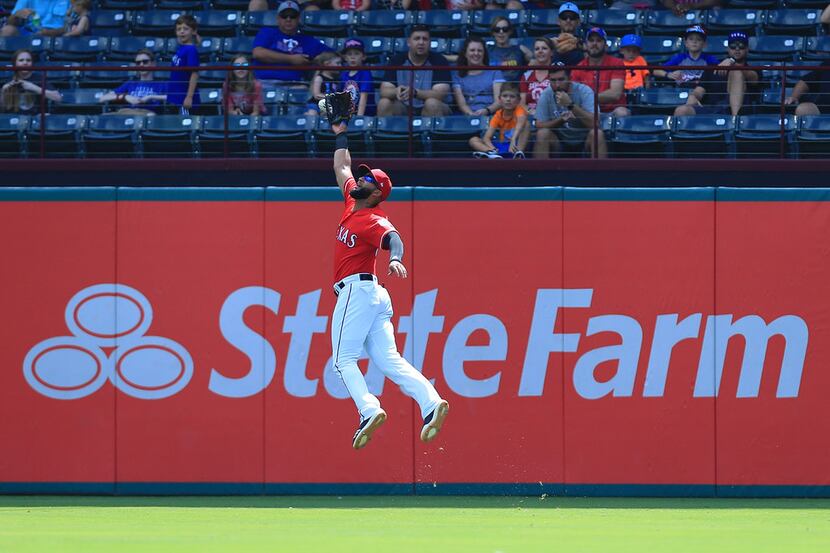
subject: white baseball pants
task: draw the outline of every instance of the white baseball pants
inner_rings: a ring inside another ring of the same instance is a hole
[[[380,407],[379,399],[369,392],[365,379],[358,366],[357,361],[365,347],[367,353],[383,374],[391,380],[418,403],[423,418],[431,412],[442,399],[427,379],[399,354],[395,341],[394,330],[391,320],[393,313],[390,297],[387,290],[378,284],[376,280],[360,280],[358,275],[352,275],[340,281],[345,285],[342,289],[335,285],[335,290],[339,293],[332,319],[332,345],[334,370],[338,372],[357,408],[362,419],[375,414]]]

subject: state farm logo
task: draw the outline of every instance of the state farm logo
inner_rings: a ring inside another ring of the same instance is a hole
[[[133,397],[144,399],[160,399],[176,394],[188,384],[193,374],[193,362],[189,352],[176,342],[167,338],[145,335],[152,323],[153,313],[151,304],[140,291],[122,284],[98,284],[83,289],[72,297],[66,306],[65,321],[71,336],[52,337],[37,344],[26,355],[23,365],[24,378],[35,391],[51,398],[69,400],[84,397],[94,393],[109,380],[116,388]]]

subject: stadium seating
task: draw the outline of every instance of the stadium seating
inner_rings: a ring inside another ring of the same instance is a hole
[[[799,118],[797,132],[796,136],[799,154],[799,158],[825,158],[830,157],[830,115],[820,115],[816,116],[805,116]]]
[[[129,12],[122,10],[93,10],[90,14],[90,28],[93,29],[96,35],[109,37],[118,36],[122,36],[127,33],[129,21]]]
[[[466,35],[469,18],[469,12],[461,10],[432,10],[418,12],[416,23],[429,26],[431,36],[447,38],[462,38]]]
[[[153,11],[147,11],[135,12],[131,28],[131,32],[135,35],[141,35],[156,36],[168,38],[175,36],[175,21],[184,12],[180,11],[172,11],[157,10]]]
[[[138,132],[144,122],[144,118],[131,115],[122,115],[112,114],[103,116],[93,116],[88,118],[86,127],[81,135],[81,139],[85,156],[89,158],[107,158],[130,157],[134,156],[138,150]]]
[[[140,132],[140,137],[144,158],[179,157],[189,158],[195,157],[194,136],[196,131],[199,127],[199,118],[194,116],[161,115],[147,118],[143,127]]]
[[[531,36],[543,36],[558,32],[559,24],[558,13],[554,10],[532,10],[529,15],[525,26],[527,34]]]
[[[335,10],[316,10],[302,12],[302,23],[304,32],[316,36],[320,36],[339,37],[348,35],[354,22],[354,15],[351,11]]]
[[[406,10],[368,10],[359,12],[354,29],[358,36],[370,36],[399,37],[404,35],[405,29],[414,23],[414,17],[413,12]]]
[[[487,128],[487,119],[483,117],[451,116],[435,118],[431,135],[431,145],[432,157],[469,157],[471,153],[468,141],[473,135],[478,135]]]
[[[429,134],[432,129],[432,118],[413,117],[410,125],[410,118],[403,116],[377,118],[373,135],[374,157],[410,157],[410,152],[413,157],[422,157],[429,152]]]
[[[0,114],[0,158],[9,158],[14,159],[20,157],[25,150],[23,143],[23,133],[28,128],[29,122],[29,116],[12,114]]]
[[[794,120],[792,116],[786,116],[782,119],[779,115],[763,115],[743,116],[738,117],[735,134],[735,146],[736,158],[779,157],[783,142],[784,155],[789,157],[793,151],[793,142]],[[782,138],[782,126],[783,128],[783,141]]]
[[[63,91],[61,102],[51,104],[50,113],[61,113],[90,115],[101,114],[105,106],[100,101],[101,96],[108,91],[104,89],[82,88],[71,90]]]
[[[818,29],[819,15],[819,11],[815,10],[793,9],[788,8],[786,9],[770,10],[766,12],[763,23],[763,27],[765,34],[797,35],[808,36],[816,36]]]
[[[675,15],[672,11],[664,10],[652,10],[647,13],[643,27],[644,34],[659,35],[680,35],[690,26],[704,23],[703,18],[704,12],[695,10],[690,11],[681,16]]]
[[[783,61],[792,61],[797,53],[802,50],[804,42],[804,37],[797,36],[769,35],[756,37],[750,37],[748,59],[753,60],[763,59]]]
[[[199,24],[199,34],[202,38],[206,36],[213,37],[236,37],[238,26],[242,19],[241,13],[237,11],[213,10],[214,11],[194,12],[193,14],[196,18]]]
[[[85,116],[71,114],[51,115],[45,118],[45,125],[43,129],[43,140],[42,144],[44,156],[52,158],[73,158],[80,157],[80,134],[86,122]],[[39,157],[41,149],[41,117],[34,116],[30,120],[30,125],[24,132],[29,157]]]
[[[0,37],[0,57],[3,61],[10,60],[15,51],[22,49],[26,49],[30,50],[35,58],[42,58],[44,53],[48,51],[51,47],[52,38],[47,37],[33,36],[19,37]]]
[[[349,149],[354,157],[368,157],[371,145],[371,133],[374,129],[374,118],[359,116],[351,119],[348,124]],[[322,118],[317,118],[317,123],[312,129],[312,136],[315,147],[314,152],[315,157],[331,157],[335,149],[335,138],[328,122]]]
[[[683,42],[681,38],[676,36],[644,36],[642,39],[642,46],[641,51],[643,56],[652,63],[662,63],[681,51]]]
[[[222,157],[252,157],[252,135],[257,123],[256,118],[245,116],[232,116],[226,117],[218,116],[202,117],[200,131],[197,136],[200,154],[201,158]]]
[[[665,157],[669,155],[670,139],[670,118],[663,115],[633,115],[626,117],[613,119],[612,139],[609,145],[609,157]]]
[[[674,156],[679,157],[688,157],[721,159],[725,157],[723,152],[728,152],[729,158],[734,155],[733,141],[734,121],[731,116],[721,115],[697,115],[673,117],[671,125],[671,140]]]
[[[630,106],[633,113],[642,115],[653,114],[672,115],[676,107],[682,105],[686,104],[689,96],[689,89],[668,86],[666,87],[654,87],[640,90],[636,100],[636,104]]]
[[[256,35],[261,28],[266,27],[275,27],[277,23],[276,11],[255,11],[253,12],[247,12],[243,18],[242,27],[242,32],[247,35]]]
[[[640,28],[643,22],[643,10],[636,10],[603,9],[599,10],[592,10],[587,15],[589,24],[593,26],[598,26],[602,28],[610,35],[621,35],[636,33]]]
[[[255,148],[260,158],[275,158],[310,157],[312,149],[311,127],[316,123],[316,119],[302,115],[296,116],[266,116],[260,118],[258,130],[253,137]]]
[[[722,9],[709,11],[705,24],[708,32],[715,34],[726,34],[736,31],[741,31],[746,33],[751,36],[757,34],[757,28],[762,24],[763,10],[743,9]]]
[[[135,58],[137,51],[141,49],[148,49],[155,55],[157,60],[166,58],[167,47],[165,39],[158,37],[122,36],[120,37],[111,37],[109,41],[110,45],[109,52],[105,55],[107,61],[123,61],[132,62]]]
[[[820,60],[830,58],[830,35],[824,35],[822,36],[810,37],[806,39],[804,46],[804,50],[801,57],[802,60]]]

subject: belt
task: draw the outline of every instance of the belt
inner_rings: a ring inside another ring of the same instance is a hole
[[[349,283],[356,281],[372,281],[376,280],[375,275],[368,273],[360,273],[356,274],[350,275],[338,282],[333,285],[335,295],[338,296],[340,291]]]

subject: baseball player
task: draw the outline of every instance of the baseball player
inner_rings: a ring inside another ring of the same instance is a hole
[[[435,438],[445,421],[449,410],[448,402],[442,399],[429,381],[398,353],[391,319],[393,312],[389,293],[378,281],[376,274],[376,258],[379,247],[390,252],[387,275],[407,279],[407,270],[402,262],[404,249],[401,237],[379,205],[391,193],[392,183],[385,171],[360,165],[353,176],[347,136],[347,122],[355,108],[353,98],[347,101],[348,91],[329,95],[320,102],[321,113],[328,118],[335,136],[334,171],[345,202],[336,235],[334,263],[334,290],[337,300],[332,319],[332,334],[333,366],[342,379],[359,412],[360,422],[353,439],[353,449],[361,449],[388,418],[377,397],[370,393],[357,361],[364,348],[381,371],[419,404],[424,421],[420,436],[424,443]]]

